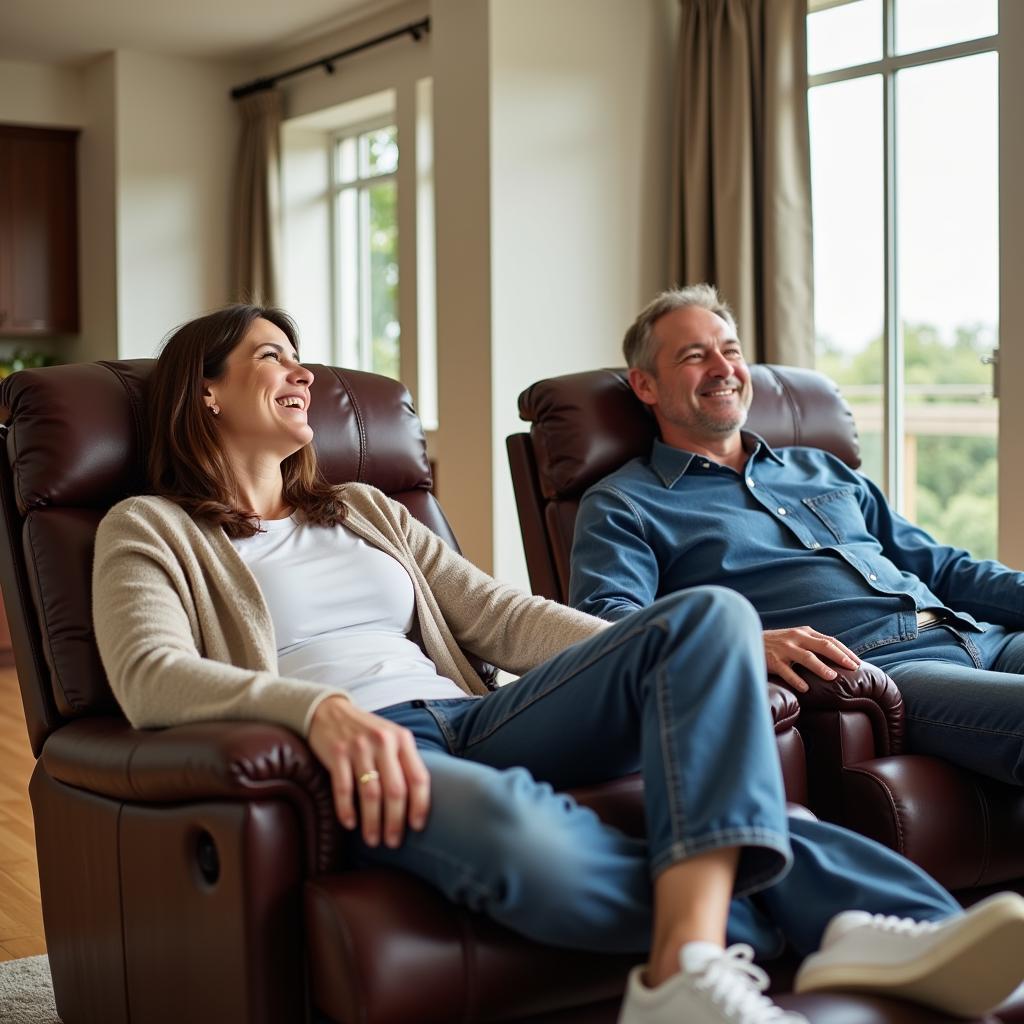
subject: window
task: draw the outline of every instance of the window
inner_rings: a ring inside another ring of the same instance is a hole
[[[303,360],[379,372],[399,379],[408,387],[427,432],[437,430],[436,329],[432,123],[432,81],[428,78],[404,80],[395,88],[349,98],[336,105],[296,114],[282,125],[283,274],[282,302],[302,327]]]
[[[334,349],[344,364],[400,378],[400,326],[398,308],[399,263],[398,256],[397,175],[399,156],[397,129],[392,123],[336,135],[331,142],[332,189],[331,218],[334,234],[332,245]]]
[[[810,0],[807,25],[814,234],[815,314],[818,366],[839,382],[854,411],[864,447],[864,471],[883,485],[894,506],[944,541],[963,546],[980,556],[995,557],[997,512],[997,404],[993,392],[993,366],[998,344],[998,73],[997,0]]]

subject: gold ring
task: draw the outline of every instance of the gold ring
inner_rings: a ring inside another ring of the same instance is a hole
[[[357,780],[360,785],[379,779],[379,772],[376,770],[370,770],[360,775]]]

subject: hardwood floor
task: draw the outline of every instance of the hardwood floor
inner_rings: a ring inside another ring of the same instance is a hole
[[[33,822],[27,788],[34,762],[28,740],[16,675],[13,667],[1,667],[0,672],[0,961],[45,953],[34,842]]]

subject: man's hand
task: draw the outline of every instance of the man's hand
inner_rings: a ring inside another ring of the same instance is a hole
[[[820,657],[827,658],[844,668],[855,669],[860,663],[858,658],[839,641],[807,626],[763,631],[763,637],[768,673],[776,675],[799,692],[805,692],[809,689],[808,685],[793,669],[792,665],[801,665],[822,678],[828,680],[836,679],[836,671],[823,662]]]
[[[371,847],[380,844],[382,832],[385,845],[393,849],[401,845],[406,821],[414,830],[423,830],[429,813],[430,777],[416,747],[412,732],[379,716],[359,709],[348,699],[340,696],[324,699],[314,713],[307,738],[311,749],[330,774],[337,818],[344,827],[351,830],[357,827],[356,798],[358,802],[363,840]]]

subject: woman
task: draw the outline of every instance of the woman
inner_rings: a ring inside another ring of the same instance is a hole
[[[748,604],[729,591],[711,588],[679,593],[614,626],[499,584],[457,555],[399,505],[367,485],[328,486],[317,474],[307,419],[312,373],[299,363],[295,325],[279,310],[237,305],[183,325],[165,345],[151,384],[151,496],[131,498],[112,509],[98,531],[94,572],[96,638],[114,692],[133,726],[154,727],[206,719],[243,718],[276,721],[303,735],[330,775],[338,820],[356,835],[359,859],[412,871],[448,896],[537,941],[582,949],[647,953],[648,963],[632,973],[621,1019],[625,1022],[800,1022],[762,995],[767,980],[749,957],[775,955],[786,941],[808,957],[797,980],[801,990],[842,985],[908,996],[954,1012],[981,1013],[1018,983],[1022,970],[1004,953],[1024,939],[1024,900],[1007,893],[962,916],[953,898],[917,868],[884,848],[831,825],[788,818],[765,689],[759,622]],[[644,773],[648,840],[630,839],[556,791],[639,769]],[[465,648],[522,678],[489,694],[460,650]]]

